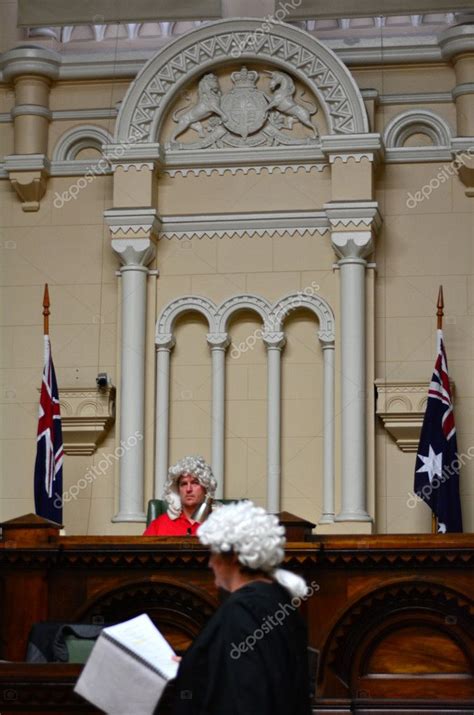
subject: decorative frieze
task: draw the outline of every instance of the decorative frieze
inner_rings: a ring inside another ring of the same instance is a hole
[[[252,172],[259,176],[263,171],[269,174],[278,173],[297,173],[301,171],[308,173],[313,172],[321,172],[326,168],[326,164],[300,164],[278,165],[270,165],[266,166],[262,164],[253,166],[239,166],[209,167],[171,169],[163,169],[162,173],[173,178],[177,176],[181,176],[185,177],[191,174],[195,176],[203,175],[210,176],[215,173],[216,175],[222,176],[228,173],[234,176],[239,173],[246,175]]]
[[[141,209],[109,209],[104,212],[104,217],[113,239],[127,239],[133,242],[139,239],[148,238],[154,239],[158,234],[161,226],[161,221],[155,209],[151,208],[143,208]]]
[[[365,228],[369,228],[376,234],[380,228],[382,219],[377,202],[367,201],[359,201],[335,202],[325,204],[325,209],[334,238],[335,232],[342,233],[357,230],[363,233]]]
[[[199,214],[180,216],[162,216],[160,238],[224,237],[243,236],[285,235],[326,234],[329,229],[327,218],[323,211],[295,211],[291,212],[270,212],[223,214]]]

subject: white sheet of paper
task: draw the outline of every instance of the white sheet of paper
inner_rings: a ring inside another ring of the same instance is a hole
[[[171,659],[175,653],[169,644],[153,623],[147,614],[143,614],[130,620],[110,627],[104,628],[104,632],[111,638],[124,646],[158,669],[169,680],[175,678],[179,667],[178,663]]]

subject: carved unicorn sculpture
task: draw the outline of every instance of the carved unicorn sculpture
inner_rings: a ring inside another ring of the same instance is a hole
[[[296,89],[294,82],[290,76],[281,72],[273,72],[268,71],[264,72],[271,77],[270,88],[273,92],[271,96],[267,110],[275,109],[289,117],[289,128],[292,128],[294,121],[298,121],[305,126],[311,129],[316,137],[319,135],[311,120],[311,116],[317,112],[317,107],[311,103],[307,103],[310,107],[310,109],[296,103],[294,96]]]

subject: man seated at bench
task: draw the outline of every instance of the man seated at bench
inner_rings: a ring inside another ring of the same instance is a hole
[[[217,484],[210,467],[201,456],[187,456],[169,469],[163,497],[168,505],[167,513],[161,515],[152,521],[144,532],[145,536],[178,536],[195,535],[202,518],[198,520],[192,519],[203,502],[213,498],[216,490]]]

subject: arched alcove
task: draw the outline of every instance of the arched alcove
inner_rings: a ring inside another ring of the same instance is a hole
[[[335,676],[344,687],[347,696],[355,697],[359,691],[369,691],[372,697],[380,696],[383,691],[384,697],[410,698],[421,689],[425,697],[441,697],[454,690],[466,698],[474,696],[474,664],[473,653],[474,633],[472,625],[473,602],[461,593],[433,580],[427,580],[422,583],[406,579],[388,584],[351,603],[335,625],[325,645],[322,655],[322,670],[326,670],[328,680]],[[393,658],[393,652],[406,654],[402,660]],[[434,655],[442,650],[446,657],[441,660]],[[320,684],[323,692],[326,684]],[[436,648],[429,646],[436,643]]]

